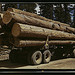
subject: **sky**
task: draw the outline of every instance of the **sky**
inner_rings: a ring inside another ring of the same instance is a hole
[[[35,9],[37,14],[40,14],[40,7],[36,2],[36,8]]]

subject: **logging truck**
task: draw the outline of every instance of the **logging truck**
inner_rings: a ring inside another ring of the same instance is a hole
[[[13,8],[8,8],[6,12],[3,14],[1,14],[0,23],[1,27],[0,28],[0,33],[4,33],[0,36],[0,45],[7,45],[11,50],[10,55],[9,53],[9,58],[12,62],[16,62],[17,60],[17,62],[24,61],[30,63],[28,64],[33,64],[37,65],[43,63],[49,63],[53,58],[56,59],[66,57],[73,57],[75,54],[74,50],[75,40],[75,28],[70,27],[70,25],[63,23],[57,22],[59,21],[54,21],[50,19],[48,19],[44,17],[40,16],[36,14],[31,13],[17,9]]]

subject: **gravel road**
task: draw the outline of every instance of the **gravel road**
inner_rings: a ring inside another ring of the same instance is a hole
[[[62,59],[49,62],[51,63],[37,65],[31,65],[18,63],[12,63],[8,60],[6,60],[0,61],[0,69],[75,69],[75,58],[69,58],[65,59]]]
[[[49,62],[49,63],[37,65],[30,65],[26,63],[13,63],[9,61],[9,54],[10,50],[8,51],[6,51],[0,52],[0,69],[75,69],[75,58],[68,58],[55,60]]]

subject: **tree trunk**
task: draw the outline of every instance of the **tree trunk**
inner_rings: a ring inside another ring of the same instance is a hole
[[[74,33],[75,35],[75,28],[70,27],[66,27],[67,32]]]
[[[69,39],[74,40],[75,39],[75,35],[73,34],[68,33],[54,30],[44,28],[40,27],[32,26],[24,24],[16,23],[13,25],[12,31],[12,35],[15,37],[31,37],[42,38],[46,38],[48,35],[50,39]]]
[[[51,22],[45,21],[38,19],[37,19],[33,17],[26,16],[21,14],[19,14],[12,12],[7,11],[4,15],[3,19],[3,23],[8,24],[8,26],[12,28],[12,25],[16,22],[22,23],[29,24],[36,26],[38,26],[51,29],[62,31],[66,31],[66,27],[64,26],[60,26],[62,25],[55,24]]]
[[[51,22],[62,25],[63,26],[70,26],[70,25],[58,22],[59,21],[54,21],[50,19],[48,19],[46,18],[33,13],[28,12],[17,9],[13,8],[8,8],[8,12],[9,11],[21,14],[28,16],[29,16],[39,19]]]
[[[27,16],[20,14],[19,14],[12,12],[7,11],[4,15],[3,20],[4,25],[5,24],[9,24],[10,22],[10,26],[12,23],[13,25],[15,21],[16,22],[28,24],[39,26],[43,27],[52,28],[52,24],[54,24],[52,22],[48,22],[48,23],[45,21],[38,19],[28,16]]]
[[[17,47],[21,47],[34,46],[44,46],[46,43],[46,41],[41,41],[29,40],[23,40],[15,39],[14,43],[9,42],[12,44]],[[58,40],[52,41],[52,40],[47,43],[50,45],[67,45],[72,44],[70,45],[75,45],[75,41],[68,40],[64,41]]]

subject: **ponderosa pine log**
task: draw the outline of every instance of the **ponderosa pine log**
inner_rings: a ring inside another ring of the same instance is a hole
[[[74,33],[75,35],[75,28],[70,27],[66,27],[67,32]]]
[[[27,24],[25,23],[29,24],[43,27],[52,28],[53,23],[51,22],[52,23],[44,21],[39,19],[33,18],[35,17],[26,16],[22,14],[19,14],[12,12],[7,11],[4,15],[3,18],[3,23],[6,24],[10,24],[8,23],[12,24],[13,23],[14,25],[14,22],[24,23]]]
[[[50,39],[68,39],[75,40],[75,35],[73,34],[68,33],[60,31],[48,29],[40,27],[33,26],[24,24],[16,23],[13,25],[12,31],[12,35],[15,37],[30,37],[43,38],[47,38],[48,35]]]
[[[8,24],[10,28],[11,26],[12,28],[11,24],[12,25],[16,22],[23,23],[31,25],[38,26],[51,29],[62,31],[66,31],[66,27],[64,26],[60,26],[62,25],[55,24],[51,22],[45,21],[38,19],[37,19],[33,17],[26,16],[22,14],[19,14],[12,12],[7,11],[4,15],[3,18],[3,23]]]
[[[46,18],[33,13],[28,12],[17,9],[13,8],[9,8],[6,10],[13,12],[25,15],[29,16],[43,20],[51,22],[62,25],[63,26],[71,26],[69,24],[61,23],[57,21],[52,21],[54,20],[48,19]]]
[[[0,18],[3,18],[3,14],[1,12],[0,14]]]
[[[14,43],[9,42],[12,44],[17,47],[21,47],[34,46],[43,46],[45,43],[45,41],[39,41],[27,40],[15,40]]]
[[[14,43],[9,42],[12,44],[17,47],[21,47],[34,46],[44,46],[46,43],[46,41],[40,41],[36,40],[38,41],[32,40],[23,40],[15,39]],[[69,40],[61,41],[63,40],[56,40],[54,41],[52,40],[47,43],[50,45],[75,45],[75,41]]]

